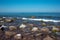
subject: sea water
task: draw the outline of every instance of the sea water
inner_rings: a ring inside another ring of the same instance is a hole
[[[44,13],[40,12],[21,12],[17,13],[19,12],[14,13],[10,13],[12,12],[8,13],[4,12],[6,13],[0,13],[0,17],[4,17],[2,16],[7,17],[24,17],[28,18],[32,16],[36,16],[36,18],[38,18],[49,19],[60,20],[60,13],[53,13],[49,12],[51,13],[47,12]]]

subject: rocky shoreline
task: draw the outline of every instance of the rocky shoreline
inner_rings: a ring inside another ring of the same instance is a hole
[[[28,21],[24,20],[23,20],[19,17],[20,18],[10,17],[1,17],[0,20],[0,40],[60,40],[60,33],[59,35],[60,31],[60,24],[59,26],[60,22],[54,23],[56,22],[51,22],[37,21],[32,21],[26,20]],[[31,17],[33,19],[36,17],[33,17],[35,16]]]

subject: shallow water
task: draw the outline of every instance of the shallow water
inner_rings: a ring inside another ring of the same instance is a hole
[[[22,12],[18,13],[0,13],[1,18],[3,16],[10,17],[8,16],[15,17],[27,17],[36,16],[38,18],[47,18],[50,19],[48,18],[56,19],[60,19],[60,13],[52,13],[44,12],[46,13],[40,12],[27,12],[23,13],[25,12]]]

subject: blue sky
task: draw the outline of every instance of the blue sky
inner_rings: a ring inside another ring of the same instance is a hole
[[[60,0],[0,0],[0,12],[60,12]]]

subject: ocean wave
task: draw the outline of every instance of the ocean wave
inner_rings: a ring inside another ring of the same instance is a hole
[[[60,20],[56,20],[48,19],[37,19],[33,18],[35,19],[31,18],[22,18],[22,20],[27,20],[38,21],[50,22],[60,22]]]

